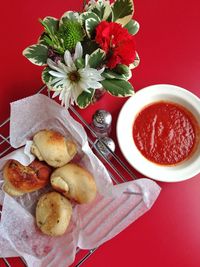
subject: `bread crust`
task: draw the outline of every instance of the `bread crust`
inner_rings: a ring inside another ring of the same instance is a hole
[[[44,194],[39,200],[37,204],[36,211],[36,222],[39,229],[45,234],[51,236],[58,236],[63,235],[66,231],[68,227],[71,218],[72,212],[72,206],[70,202],[63,196],[60,193],[56,192],[51,192]]]
[[[34,154],[39,160],[43,160],[51,166],[56,168],[64,165],[73,159],[73,158],[77,152],[77,147],[76,143],[72,140],[66,139],[64,136],[57,132],[52,130],[42,130],[40,131],[34,135],[33,139],[33,143],[31,149],[32,154]]]
[[[79,203],[88,203],[94,200],[95,199],[97,190],[95,181],[93,177],[87,170],[80,166],[74,163],[69,163],[64,166],[54,170],[51,176],[51,184],[54,189],[60,192],[66,197]]]
[[[46,163],[35,160],[29,165],[27,166],[22,165],[22,164],[15,160],[9,160],[6,164],[3,169],[4,185],[4,191],[13,196],[19,196],[24,194],[25,193],[32,192],[42,188],[48,184],[49,182],[50,175],[52,171],[52,168],[47,165]]]

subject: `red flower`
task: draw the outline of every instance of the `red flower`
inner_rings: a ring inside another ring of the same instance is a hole
[[[135,46],[134,36],[129,33],[127,29],[122,27],[120,24],[113,22],[102,21],[96,28],[96,35],[95,40],[99,45],[107,54],[108,61],[107,62],[107,66],[112,69],[113,68],[118,64],[123,64],[127,65],[132,64],[134,60],[136,55]]]

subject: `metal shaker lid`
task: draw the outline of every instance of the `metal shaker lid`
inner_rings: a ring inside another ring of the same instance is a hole
[[[97,110],[93,115],[92,120],[93,126],[100,129],[107,129],[111,126],[112,120],[112,116],[108,111],[104,110],[100,109],[102,110]]]

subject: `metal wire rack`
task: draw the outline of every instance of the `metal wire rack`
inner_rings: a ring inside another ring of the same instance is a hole
[[[84,119],[76,110],[72,105],[69,109],[71,115],[78,121],[82,124],[88,136],[88,140],[89,144],[93,151],[104,164],[106,167],[112,179],[114,184],[118,184],[124,182],[132,180],[137,179],[137,177],[127,166],[123,161],[123,159],[119,158],[116,154],[112,152],[108,146],[99,138],[97,133],[94,130]],[[12,148],[10,144],[9,135],[9,127],[10,117],[0,124],[0,158],[12,151]],[[78,247],[76,253],[78,259],[78,263],[76,259],[73,267],[78,267],[84,264],[87,260],[98,248],[93,249],[88,251],[81,251]],[[109,158],[102,154],[97,145],[98,141],[106,148],[112,156]],[[47,94],[50,98],[50,93],[44,85],[37,93]],[[12,267],[11,263],[9,263],[9,258],[2,258],[2,259],[7,267]],[[20,258],[22,266],[28,266],[23,258]],[[131,192],[123,192],[125,193],[132,194]],[[81,257],[78,257],[79,252],[81,255]],[[0,208],[0,215],[1,213],[1,206]]]

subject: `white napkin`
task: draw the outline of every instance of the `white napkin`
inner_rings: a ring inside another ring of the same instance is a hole
[[[76,142],[78,146],[78,155],[76,159],[80,165],[84,167],[94,175],[98,190],[97,198],[91,204],[75,205],[73,208],[73,215],[69,226],[66,233],[60,237],[49,237],[42,234],[35,225],[35,206],[40,195],[50,189],[50,187],[16,198],[11,197],[6,194],[0,188],[0,202],[3,206],[0,227],[0,253],[1,257],[23,256],[30,267],[41,267],[68,266],[73,263],[77,247],[84,249],[91,249],[101,245],[119,233],[143,214],[150,209],[160,193],[160,187],[154,182],[146,178],[117,185],[113,185],[112,181],[106,169],[102,163],[94,154],[90,148],[87,141],[87,136],[82,126],[70,116],[69,112],[52,100],[43,95],[39,94],[11,103],[10,138],[11,144],[16,150],[0,160],[0,170],[8,159],[16,159],[27,166],[34,158],[30,153],[30,143],[35,132],[44,128],[53,129],[66,136],[72,137]],[[0,174],[0,185],[4,184],[3,183],[2,171]],[[19,148],[25,145],[25,148]]]

